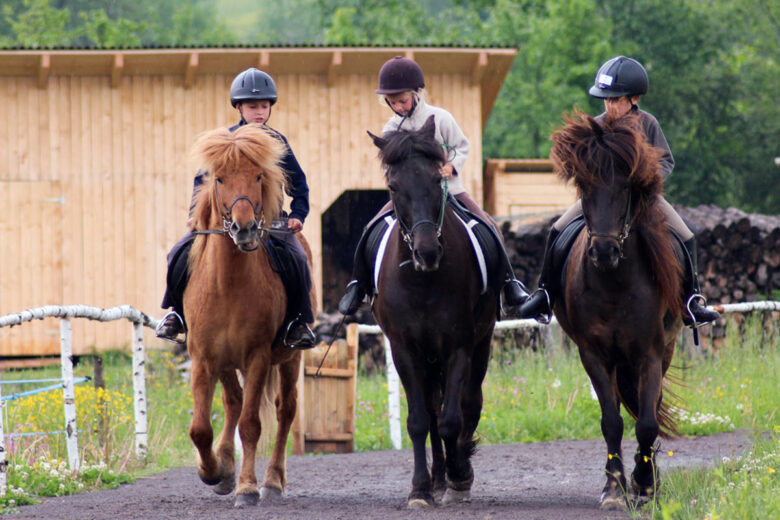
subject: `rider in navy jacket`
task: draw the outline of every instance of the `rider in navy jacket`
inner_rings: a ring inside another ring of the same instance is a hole
[[[277,90],[272,78],[267,73],[251,67],[239,74],[232,83],[230,94],[231,102],[241,116],[240,122],[229,128],[231,132],[248,123],[261,124],[285,145],[286,151],[281,164],[287,176],[287,194],[292,198],[290,212],[284,214],[287,218],[287,227],[292,233],[281,234],[272,232],[270,240],[279,273],[287,291],[288,305],[284,344],[291,348],[310,348],[314,346],[315,337],[308,324],[314,320],[309,294],[311,287],[311,276],[308,266],[308,259],[295,233],[301,230],[309,211],[309,190],[305,175],[284,135],[266,125],[272,106],[277,101]],[[182,301],[187,272],[177,266],[179,258],[191,245],[195,235],[189,231],[168,253],[168,285],[161,307],[172,309],[160,322],[157,328],[157,336],[166,340],[182,342],[177,338],[187,330],[183,317]],[[195,174],[190,214],[194,206],[196,195],[204,183],[209,172],[199,171]]]

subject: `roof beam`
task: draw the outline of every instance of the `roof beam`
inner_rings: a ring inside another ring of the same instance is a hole
[[[51,69],[51,56],[47,53],[43,53],[40,58],[38,72],[38,88],[42,89],[46,88]]]
[[[269,68],[270,62],[270,53],[267,51],[262,51],[259,56],[258,65],[258,69],[265,71]]]
[[[330,64],[328,69],[327,84],[330,87],[334,86],[337,78],[341,71],[343,58],[341,51],[335,51],[332,55]]]
[[[471,82],[473,86],[479,85],[483,77],[488,65],[488,58],[486,52],[479,52],[475,59],[475,61],[471,71]]]
[[[185,73],[184,88],[187,89],[191,88],[194,84],[195,78],[199,65],[199,56],[197,52],[189,53],[189,57]]]
[[[111,71],[111,88],[115,89],[118,88],[122,78],[124,67],[124,57],[122,53],[118,53],[114,55],[113,63]]]

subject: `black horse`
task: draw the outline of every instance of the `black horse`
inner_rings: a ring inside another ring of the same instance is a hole
[[[606,482],[601,498],[602,509],[624,508],[626,496],[626,481],[621,451],[623,423],[619,410],[621,403],[636,421],[637,450],[632,478],[633,490],[643,500],[653,495],[658,483],[654,444],[659,434],[666,436],[675,433],[675,425],[668,403],[663,400],[663,381],[673,355],[676,338],[681,328],[681,264],[675,253],[675,243],[656,204],[664,182],[658,168],[659,152],[645,141],[635,118],[627,117],[601,123],[583,114],[578,114],[552,136],[553,145],[551,156],[560,177],[574,183],[582,199],[585,225],[573,245],[565,275],[564,297],[555,303],[554,312],[564,330],[577,344],[583,365],[591,380],[602,410],[601,428],[607,445]]]
[[[494,284],[484,285],[466,228],[447,202],[446,183],[440,175],[439,166],[446,160],[442,148],[434,139],[434,123],[431,117],[419,132],[398,131],[380,138],[369,133],[379,150],[396,218],[389,233],[372,308],[375,318],[390,342],[394,362],[407,395],[408,409],[407,430],[412,442],[415,462],[408,508],[431,507],[435,497],[445,503],[468,500],[474,472],[470,460],[476,446],[475,431],[479,421],[483,401],[481,386],[488,366],[491,338],[497,316],[498,292]],[[430,473],[426,461],[426,439],[430,432],[432,464]]]

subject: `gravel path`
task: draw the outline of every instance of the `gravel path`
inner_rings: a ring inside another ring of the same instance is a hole
[[[597,508],[600,491],[604,484],[603,469],[606,448],[602,440],[481,446],[473,459],[475,478],[470,503],[419,511],[406,510],[406,497],[410,487],[412,467],[411,450],[370,452],[337,455],[295,456],[288,459],[288,486],[283,503],[240,509],[234,509],[232,496],[217,496],[197,478],[195,467],[180,468],[143,478],[117,489],[46,499],[42,504],[21,507],[18,514],[8,516],[14,520],[31,519],[111,520],[122,519],[308,519],[338,519],[383,520],[416,519],[433,520],[478,519],[580,520],[629,518],[623,513],[604,513]],[[737,432],[690,439],[680,438],[663,442],[658,459],[661,472],[677,467],[707,466],[724,456],[737,456],[751,445],[748,433]],[[624,454],[633,453],[637,443],[628,439],[623,446]],[[262,476],[263,460],[258,462],[258,475]]]

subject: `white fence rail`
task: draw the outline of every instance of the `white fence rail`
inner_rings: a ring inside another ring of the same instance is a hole
[[[0,327],[16,326],[35,319],[60,318],[60,341],[64,406],[66,443],[70,468],[78,470],[80,466],[80,457],[78,451],[78,434],[76,422],[75,392],[73,374],[71,318],[82,318],[105,322],[121,319],[126,319],[132,322],[132,365],[136,455],[142,458],[147,455],[147,403],[145,381],[145,356],[143,338],[143,326],[155,328],[158,321],[131,306],[126,305],[105,309],[83,305],[63,306],[48,305],[0,317]],[[0,407],[0,496],[6,492],[6,469],[4,429],[2,423],[4,415]]]
[[[388,339],[383,335],[383,341],[386,359],[386,374],[388,385],[388,402],[390,437],[394,449],[401,449],[400,398],[399,378],[393,362]],[[780,301],[759,301],[753,302],[717,305],[711,307],[721,313],[742,313],[756,311],[780,311]],[[500,330],[526,328],[539,328],[548,326],[531,319],[518,319],[516,320],[504,320],[496,322],[495,330]],[[358,347],[359,345],[359,333],[372,334],[382,334],[381,328],[377,325],[358,324]],[[557,320],[553,317],[549,325],[557,325]]]

